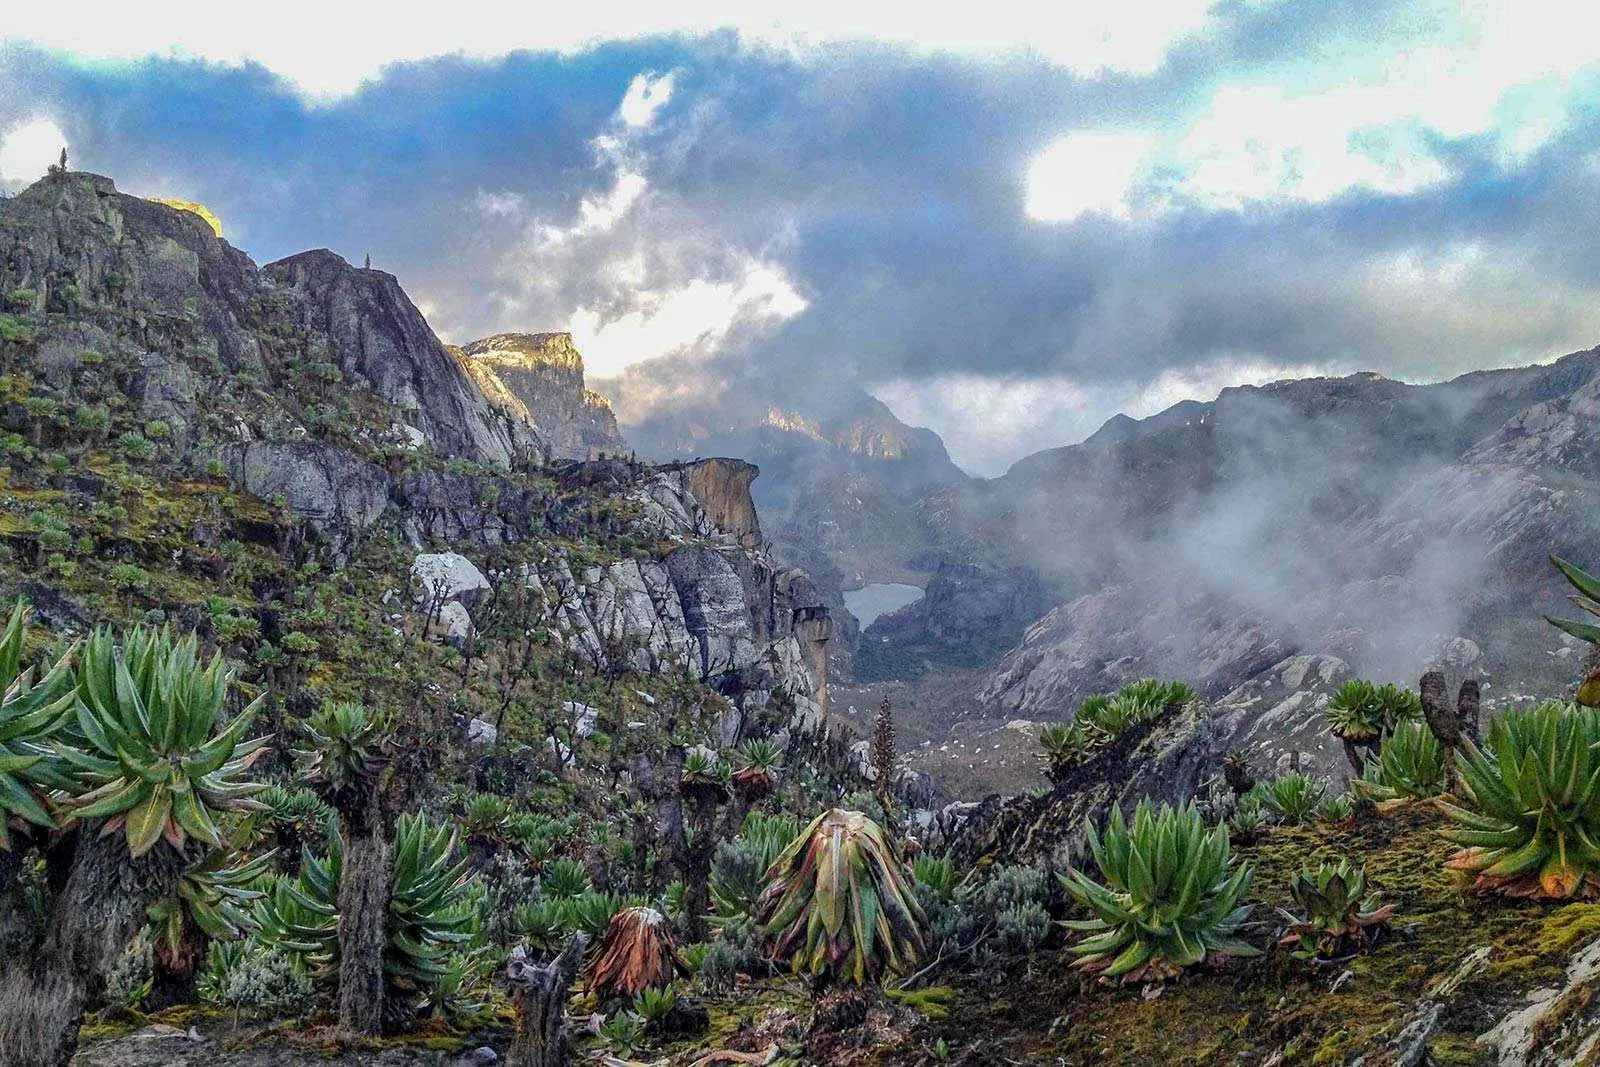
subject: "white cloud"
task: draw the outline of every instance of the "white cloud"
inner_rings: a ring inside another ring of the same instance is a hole
[[[57,162],[61,151],[68,144],[66,136],[53,120],[40,117],[22,123],[0,132],[0,183],[18,185],[31,183],[45,174],[49,166]]]
[[[619,108],[619,117],[627,127],[648,127],[661,107],[668,103],[674,90],[674,75],[670,72],[662,77],[643,74],[637,75],[631,83]]]
[[[1043,220],[1069,220],[1091,212],[1125,217],[1186,207],[1221,210],[1323,203],[1354,190],[1404,196],[1451,179],[1450,166],[1439,150],[1441,141],[1485,135],[1505,165],[1515,165],[1560,133],[1572,114],[1576,74],[1600,65],[1600,8],[1557,0],[1415,0],[1405,14],[1422,32],[1363,50],[1315,52],[1218,84],[1197,114],[1147,118],[1155,137],[1141,149],[1137,136],[1080,130],[1043,149],[1026,174],[1028,215]]]
[[[388,63],[454,53],[491,58],[518,49],[579,50],[599,40],[735,29],[748,40],[795,50],[841,40],[881,40],[925,49],[980,54],[1032,49],[1077,72],[1146,71],[1156,68],[1174,42],[1203,28],[1211,0],[1126,0],[1116,3],[1039,4],[1036,0],[996,0],[983,4],[864,3],[860,0],[818,0],[798,5],[786,0],[685,0],[669,5],[654,3],[525,4],[508,0],[456,0],[446,12],[418,18],[392,4],[281,0],[269,5],[235,5],[221,15],[212,0],[154,0],[136,5],[106,0],[84,0],[69,19],[47,5],[9,4],[0,16],[0,39],[14,38],[90,58],[125,59],[173,53],[228,63],[254,60],[284,76],[313,96],[332,98],[352,91]]]
[[[1129,194],[1154,145],[1154,137],[1140,133],[1082,132],[1067,135],[1040,154],[1031,164],[1027,177],[1025,209],[1030,217],[1046,221],[1070,221],[1092,212],[1126,219],[1130,213]]]
[[[610,122],[591,142],[597,168],[614,175],[605,188],[580,200],[575,217],[559,220],[530,213],[525,199],[516,193],[479,190],[474,202],[478,216],[491,228],[520,223],[525,236],[500,264],[499,275],[507,288],[497,299],[504,329],[568,329],[584,356],[587,372],[596,379],[613,376],[636,363],[672,353],[709,356],[736,330],[763,330],[801,313],[808,305],[783,267],[769,258],[735,248],[682,212],[682,206],[670,198],[650,197],[649,160],[640,137],[673,93],[673,75],[640,74],[632,82]],[[575,281],[586,296],[576,297],[566,283]]]
[[[710,354],[736,326],[769,326],[798,314],[808,305],[780,267],[751,259],[735,281],[696,280],[665,290],[636,294],[637,308],[619,316],[606,317],[593,308],[578,308],[567,325],[585,359],[586,369],[596,377],[609,377],[640,361],[678,352]]]

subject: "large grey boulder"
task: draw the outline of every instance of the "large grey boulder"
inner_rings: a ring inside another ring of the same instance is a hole
[[[337,447],[319,442],[280,442],[256,441],[221,446],[216,455],[235,487],[269,501],[281,497],[286,508],[325,531],[346,527],[363,529],[377,522],[389,505],[389,479],[383,470]]]

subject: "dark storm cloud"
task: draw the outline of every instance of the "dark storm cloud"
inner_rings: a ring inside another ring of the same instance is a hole
[[[757,266],[778,272],[807,305],[793,317],[737,311],[683,357],[633,370],[629,397],[655,395],[640,383],[695,374],[755,393],[763,382],[824,377],[868,386],[976,376],[1047,389],[1071,382],[1106,404],[1162,375],[1238,362],[1436,377],[1591,343],[1600,252],[1595,246],[1599,88],[1580,75],[1565,126],[1537,151],[1509,163],[1485,134],[1430,141],[1447,179],[1394,196],[1352,188],[1325,200],[1208,211],[1182,202],[1132,220],[1032,221],[1024,210],[1024,174],[1038,152],[1074,128],[1183,125],[1204,112],[1217,85],[1325,56],[1356,56],[1382,35],[1423,40],[1433,27],[1407,4],[1224,4],[1212,30],[1178,46],[1154,74],[1083,78],[1025,54],[987,61],[870,45],[830,46],[797,54],[744,45],[732,35],[605,44],[572,56],[518,53],[496,60],[445,58],[393,66],[352,95],[317,105],[264,69],[164,60],[90,67],[15,45],[0,52],[0,125],[44,113],[66,130],[80,165],[114,175],[125,189],[201,199],[221,214],[232,238],[262,261],[322,244],[394,271],[452,341],[504,329],[559,329],[581,308],[605,322],[656,312],[668,296],[697,281],[738,291]],[[627,127],[616,110],[635,77],[672,73],[672,97],[647,126]],[[1085,428],[1044,423],[1004,442],[1056,443]],[[636,200],[614,199],[625,175],[643,179]],[[584,227],[585,202],[604,219]],[[973,457],[983,467],[1014,457]]]

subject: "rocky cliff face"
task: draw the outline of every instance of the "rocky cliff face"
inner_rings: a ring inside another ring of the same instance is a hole
[[[616,418],[605,398],[585,387],[583,362],[568,333],[511,334],[496,335],[469,343],[459,350],[466,367],[488,396],[501,398],[536,428],[554,457],[587,460],[628,452],[628,445],[618,430]]]
[[[531,427],[489,403],[436,338],[391,275],[356,269],[327,250],[305,253],[260,270],[193,213],[118,193],[109,178],[73,172],[42,180],[7,202],[0,214],[0,260],[11,291],[31,293],[37,311],[55,315],[39,340],[51,365],[63,368],[85,348],[135,354],[143,371],[137,388],[154,416],[168,419],[186,443],[209,437],[239,441],[337,436],[341,417],[361,402],[385,407],[395,416],[390,426],[362,426],[367,444],[425,444],[438,452],[499,466],[541,457],[543,449]],[[333,392],[342,391],[347,412],[339,412]]]
[[[808,579],[765,556],[750,488],[757,468],[731,459],[656,467],[625,460],[547,465],[551,452],[581,458],[622,445],[603,401],[582,391],[581,365],[567,340],[488,339],[463,358],[446,349],[390,274],[354,268],[326,249],[304,253],[258,269],[193,213],[117,193],[110,179],[77,173],[54,175],[0,205],[0,294],[26,319],[24,349],[65,397],[89,358],[138,369],[117,381],[118,403],[132,402],[150,438],[118,445],[148,456],[154,476],[175,481],[225,476],[236,488],[274,506],[333,548],[390,537],[419,553],[453,552],[494,580],[496,592],[533,597],[543,605],[539,618],[598,671],[619,664],[657,673],[691,674],[729,697],[736,716],[767,708],[796,727],[821,723],[829,613]],[[437,605],[444,635],[463,641],[492,602],[474,594]],[[474,366],[505,387],[487,396],[468,370]]]

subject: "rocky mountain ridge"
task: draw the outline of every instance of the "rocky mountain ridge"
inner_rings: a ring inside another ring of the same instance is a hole
[[[581,383],[581,365],[568,342],[546,337],[536,348],[572,358],[530,361],[525,338],[489,339],[466,357],[443,346],[391,274],[353,267],[327,249],[307,252],[258,268],[194,214],[119,193],[108,177],[59,172],[0,204],[0,286],[10,309],[8,343],[40,367],[38,377],[7,376],[8,388],[29,388],[39,410],[68,412],[65,400],[104,364],[117,368],[110,420],[135,426],[113,442],[150,468],[142,477],[175,487],[219,477],[347,557],[375,539],[397,538],[414,553],[447,550],[544,605],[538,616],[595,667],[690,673],[728,698],[739,716],[780,701],[783,715],[800,725],[821,723],[829,615],[804,574],[776,565],[765,553],[750,491],[755,466],[716,459],[657,468],[624,459],[570,463],[562,454],[611,442],[615,429],[591,394],[577,394],[584,426],[547,418],[549,438],[526,416],[572,406],[573,381],[557,383],[553,408],[541,407],[540,371],[520,380],[510,370],[535,364]],[[476,603],[462,604],[445,636],[462,645],[472,640]],[[71,436],[52,414],[37,428],[38,443]],[[486,394],[477,381],[488,365],[509,395]],[[88,503],[48,490],[64,519]],[[62,609],[61,618],[91,619],[94,611],[82,604]],[[35,598],[54,596],[47,580],[35,583]],[[29,419],[19,398],[10,410]]]
[[[1002,476],[924,498],[916,506],[944,556],[920,602],[875,622],[856,659],[863,678],[899,678],[988,664],[980,678],[947,707],[930,686],[927,712],[937,718],[987,720],[998,744],[1014,736],[1003,722],[1067,720],[1083,698],[1150,674],[1189,679],[1217,708],[1254,708],[1222,731],[1274,761],[1294,750],[1332,777],[1345,770],[1320,730],[1319,716],[1337,682],[1355,674],[1410,684],[1431,664],[1481,674],[1491,704],[1568,685],[1578,650],[1540,618],[1561,605],[1562,581],[1547,561],[1550,553],[1585,562],[1600,557],[1599,349],[1539,366],[1480,372],[1438,385],[1415,386],[1368,374],[1226,390],[1212,403],[1185,402],[1145,420],[1114,419],[1082,444],[1030,455]],[[1293,668],[1309,657],[1325,667],[1308,673]],[[1285,677],[1322,680],[1284,690]]]
[[[930,539],[912,505],[922,496],[964,483],[968,477],[952,462],[937,433],[903,424],[884,404],[857,387],[835,382],[801,381],[729,383],[717,394],[658,403],[662,388],[649,376],[656,373],[647,363],[604,385],[641,452],[662,459],[718,454],[741,456],[759,465],[764,473],[755,495],[776,550],[784,558],[811,571],[823,587],[836,590],[876,581],[923,580],[929,562],[919,558]]]

